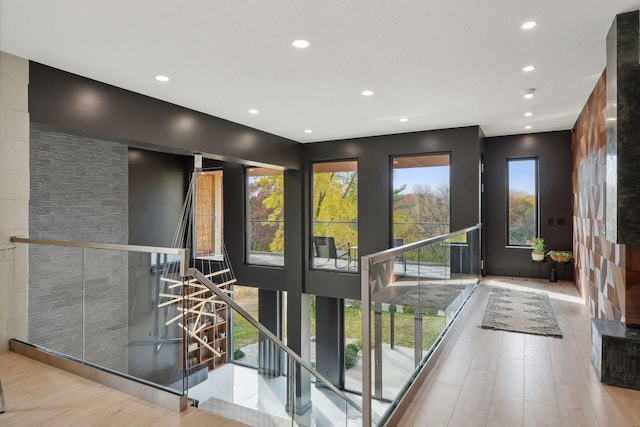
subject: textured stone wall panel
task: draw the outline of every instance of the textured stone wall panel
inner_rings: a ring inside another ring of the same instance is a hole
[[[128,370],[128,253],[119,251],[31,246],[29,260],[29,298],[28,303],[29,341],[110,368],[124,372]],[[128,244],[128,149],[125,145],[83,137],[32,129],[30,157],[31,165],[31,197],[29,221],[30,236],[36,238]]]
[[[587,304],[593,317],[604,319],[623,320],[625,311],[625,278],[624,263],[619,254],[625,250],[624,245],[617,245],[609,242],[603,232],[606,221],[606,204],[606,81],[603,73],[576,123],[572,140],[573,163],[572,184],[574,196],[574,245],[576,285]]]

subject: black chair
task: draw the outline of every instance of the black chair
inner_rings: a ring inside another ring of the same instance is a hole
[[[337,269],[338,267],[337,263],[338,259],[347,259],[347,268],[350,266],[351,260],[350,252],[351,248],[348,241],[336,246],[334,237],[314,236],[314,244],[316,255],[316,257],[327,258],[327,262],[334,258],[335,266]]]
[[[403,266],[403,271],[406,272],[406,268],[407,264],[406,259],[406,253],[404,253],[400,255],[395,257],[396,261],[398,261],[402,262]],[[394,238],[393,241],[393,247],[397,247],[405,245],[404,244],[404,239],[400,238]]]

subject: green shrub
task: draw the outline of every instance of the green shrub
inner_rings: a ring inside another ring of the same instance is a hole
[[[414,312],[414,307],[410,305],[403,305],[403,313],[409,314],[413,314]]]
[[[346,345],[345,351],[345,357],[344,355],[345,363],[345,369],[349,369],[353,367],[357,364],[358,360],[358,353],[362,346],[361,341],[357,341]]]
[[[240,349],[236,349],[233,354],[234,358],[234,360],[238,360],[243,358],[245,357],[245,353]]]

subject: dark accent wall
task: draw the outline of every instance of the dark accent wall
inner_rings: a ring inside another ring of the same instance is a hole
[[[300,231],[303,236],[305,273],[304,292],[339,298],[360,299],[360,280],[357,274],[343,272],[312,270],[309,265],[311,251],[310,234],[311,166],[313,162],[352,159],[358,160],[358,227],[359,231],[358,244],[360,255],[366,255],[391,247],[391,187],[392,165],[390,160],[391,156],[437,153],[450,153],[451,217],[451,231],[475,225],[480,222],[480,181],[481,135],[478,126],[460,128],[400,134],[308,144],[303,146],[303,196],[301,204],[304,215],[304,228]]]
[[[606,206],[606,231],[607,239],[615,243],[628,244],[640,244],[640,177],[640,100],[640,11],[635,11],[617,15],[607,36],[606,106],[607,116],[607,136],[606,147],[607,153]]]
[[[176,230],[179,224],[181,212],[186,195],[189,177],[193,161],[192,157],[183,156],[139,149],[129,148],[128,153],[129,192],[128,196],[129,204],[129,229],[128,244],[135,245],[170,247]]]
[[[29,107],[31,122],[65,131],[98,136],[103,139],[125,141],[131,145],[163,151],[189,155],[196,152],[223,160],[230,160],[244,163],[269,164],[290,168],[299,168],[299,143],[235,123],[89,79],[34,62],[30,62]]]
[[[546,278],[546,271],[540,272],[534,269],[531,259],[531,248],[507,248],[507,160],[511,158],[534,157],[538,158],[538,192],[539,228],[540,236],[544,238],[547,250],[570,250],[572,246],[571,193],[571,131],[545,133],[486,138],[485,188],[486,206],[486,253],[485,266],[487,274],[493,275],[530,277],[540,274]]]

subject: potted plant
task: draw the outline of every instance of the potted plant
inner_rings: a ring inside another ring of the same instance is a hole
[[[546,255],[549,255],[554,262],[560,263],[564,263],[569,262],[573,259],[573,255],[572,251],[551,251]]]
[[[539,237],[533,238],[531,246],[533,250],[531,254],[533,261],[543,261],[545,257],[545,250],[544,239]]]

